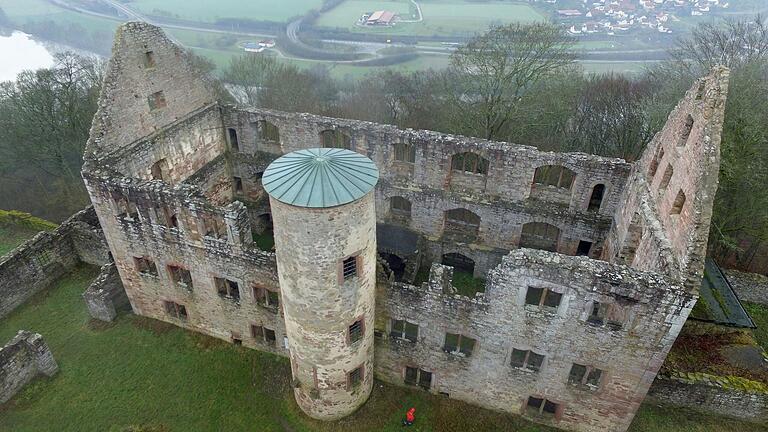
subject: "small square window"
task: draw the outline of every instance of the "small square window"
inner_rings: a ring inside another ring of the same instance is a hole
[[[178,266],[169,265],[168,270],[172,281],[176,284],[188,290],[192,290],[193,286],[192,281],[191,274],[188,270]]]
[[[239,286],[237,282],[233,281],[223,278],[214,277],[214,283],[217,289],[218,294],[222,297],[230,299],[234,301],[239,301],[240,299]]]
[[[404,320],[392,320],[392,326],[390,334],[393,337],[402,339],[406,339],[412,342],[416,342],[418,335],[418,325],[409,322]]]
[[[540,304],[544,289],[541,288],[529,287],[526,296],[526,304],[534,305],[538,306]]]
[[[171,301],[163,301],[163,305],[165,310],[167,314],[175,318],[182,320],[186,320],[188,317],[187,312],[185,306]]]
[[[444,351],[453,354],[459,354],[466,357],[471,357],[476,341],[472,338],[463,335],[457,334],[446,333],[444,347]]]
[[[527,305],[544,306],[551,308],[557,308],[561,301],[563,294],[552,291],[548,289],[532,287],[528,287],[526,294],[525,302]]]
[[[151,260],[147,258],[143,257],[134,257],[134,262],[136,269],[140,274],[145,275],[154,276],[158,276],[158,272],[155,263]]]
[[[358,275],[357,256],[353,256],[343,260],[342,265],[342,271],[343,279],[346,280],[356,277]]]
[[[556,308],[559,306],[562,296],[562,294],[551,291],[547,291],[543,304],[544,306]]]
[[[167,102],[164,95],[163,91],[159,91],[154,93],[148,97],[148,104],[151,112],[152,111],[163,108],[167,106]]]
[[[363,338],[364,330],[364,323],[362,319],[357,321],[350,325],[348,329],[349,333],[349,344],[353,344],[359,341]]]
[[[357,387],[361,384],[363,377],[363,367],[362,365],[348,373],[348,385],[349,389],[353,389]]]

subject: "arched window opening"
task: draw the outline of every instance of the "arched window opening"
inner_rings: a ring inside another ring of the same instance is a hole
[[[322,147],[327,148],[340,148],[344,149],[351,150],[351,138],[346,134],[338,130],[325,130],[320,133],[321,139]]]
[[[239,143],[238,139],[237,132],[234,128],[228,128],[228,137],[231,150],[236,152],[239,151]]]
[[[686,201],[686,197],[683,191],[681,189],[677,194],[670,211],[670,215],[680,215],[684,206]]]
[[[167,182],[170,180],[169,175],[169,170],[167,160],[163,158],[153,164],[151,168],[151,174],[153,180],[161,180]]]
[[[488,160],[474,153],[468,152],[453,155],[451,163],[452,170],[466,172],[464,173],[487,175],[489,164]]]
[[[605,184],[596,184],[593,188],[588,207],[588,211],[593,212],[598,212],[600,209],[604,195],[605,189]]]
[[[410,217],[411,213],[411,202],[403,197],[396,196],[391,198],[390,203],[390,208],[393,214]]]
[[[556,252],[560,234],[560,229],[553,225],[542,222],[531,222],[523,225],[519,246],[525,248],[537,249]]]
[[[537,184],[557,187],[570,190],[576,174],[571,170],[565,167],[558,165],[546,165],[536,168],[534,178],[534,183]]]
[[[669,184],[674,172],[673,168],[671,164],[668,164],[665,170],[662,178],[659,185],[659,190],[661,191],[665,191]]]
[[[442,255],[442,265],[453,266],[456,271],[460,271],[472,274],[474,274],[475,265],[475,261],[468,257],[462,254],[458,253],[450,253]]]
[[[415,163],[415,147],[409,144],[400,142],[394,144],[395,152],[395,160],[397,161],[411,163]]]
[[[692,129],[694,125],[694,119],[689,113],[686,118],[685,123],[681,131],[680,136],[677,143],[678,147],[685,146],[690,136]]]
[[[264,141],[276,142],[280,142],[280,137],[279,128],[271,122],[264,120],[258,121],[258,126],[259,138]]]
[[[444,235],[455,237],[459,240],[463,240],[467,241],[474,240],[478,235],[481,218],[471,211],[461,208],[445,211]]]

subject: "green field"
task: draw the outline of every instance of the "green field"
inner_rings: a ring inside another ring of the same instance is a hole
[[[112,324],[90,321],[81,295],[98,270],[92,267],[81,267],[29,301],[0,322],[0,342],[8,341],[20,328],[42,333],[57,360],[61,370],[54,378],[38,379],[24,389],[13,399],[0,407],[0,430],[20,432],[55,431],[173,432],[200,431],[355,431],[402,431],[401,417],[408,406],[417,407],[417,422],[412,431],[474,431],[555,432],[551,429],[530,423],[516,416],[501,414],[416,390],[376,382],[372,396],[360,410],[344,420],[326,423],[312,420],[303,415],[295,404],[290,386],[290,367],[287,359],[237,346],[156,321],[124,313]],[[630,432],[728,432],[742,430],[761,431],[761,427],[684,410],[658,407],[644,403],[630,428]]]
[[[9,252],[17,246],[35,235],[39,231],[18,227],[8,226],[0,224],[0,257]]]
[[[363,13],[378,10],[389,10],[399,13],[403,19],[412,19],[410,3],[404,0],[396,1],[348,0],[323,15],[316,22],[317,26],[344,28],[356,32],[372,32],[385,34],[426,36],[431,35],[452,36],[450,35],[462,36],[484,31],[492,24],[503,24],[513,22],[530,22],[543,20],[544,16],[537,12],[529,5],[522,3],[482,2],[471,2],[459,0],[435,0],[419,2],[424,18],[422,22],[408,23],[398,23],[392,27],[363,27],[354,25]]]
[[[131,0],[128,6],[149,15],[166,16],[200,22],[214,22],[222,18],[234,18],[261,21],[287,22],[289,18],[305,14],[308,10],[320,8],[322,0],[282,0],[278,1],[270,0],[219,0],[212,2],[201,0]]]

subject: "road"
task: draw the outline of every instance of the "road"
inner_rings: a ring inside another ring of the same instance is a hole
[[[151,19],[138,11],[115,0],[98,0],[104,4],[114,8],[119,15],[117,16],[89,10],[67,2],[67,0],[47,0],[53,4],[82,14],[123,22],[127,19],[143,21],[157,25],[167,29],[174,29],[217,34],[230,34],[258,38],[278,38],[277,34],[246,32],[232,29],[224,30],[202,26],[173,24]],[[394,43],[367,42],[330,39],[322,39],[323,42],[332,43],[353,44],[361,47],[363,52],[369,53],[381,58],[377,50],[388,47],[415,48],[417,53],[431,55],[449,55],[456,48],[452,46],[416,46]],[[635,54],[662,54],[667,52],[663,49],[644,49],[638,50],[606,51],[607,50],[589,51],[590,54],[620,57]],[[286,36],[295,43],[305,45],[298,37],[302,23],[302,19],[298,19],[289,23],[286,28]],[[652,62],[657,60],[640,60],[612,59],[607,57],[599,60],[583,59],[579,61],[586,62],[637,63],[646,61]],[[340,63],[352,64],[371,60],[370,58],[362,60],[326,61],[331,64]],[[307,61],[308,59],[290,56],[278,51],[279,56],[289,59]],[[168,32],[168,37],[176,43],[183,46],[184,44]],[[420,16],[423,20],[420,6],[414,1]]]

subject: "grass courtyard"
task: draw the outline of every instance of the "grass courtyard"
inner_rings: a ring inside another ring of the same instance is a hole
[[[254,431],[401,431],[400,420],[405,408],[411,405],[417,407],[417,423],[412,431],[493,431],[544,432],[552,429],[530,423],[515,416],[500,414],[416,390],[376,383],[372,397],[358,412],[340,422],[324,423],[310,420],[301,413],[293,400],[290,388],[290,368],[286,359],[236,346],[156,321],[124,313],[112,324],[93,323],[89,319],[80,295],[98,270],[91,267],[81,267],[62,279],[51,289],[37,296],[0,322],[0,341],[8,341],[20,328],[42,333],[60,364],[60,372],[53,378],[36,380],[0,409],[0,430],[19,431]],[[757,426],[678,409],[664,408],[644,404],[630,429],[634,432],[725,432],[745,430],[765,430]]]

